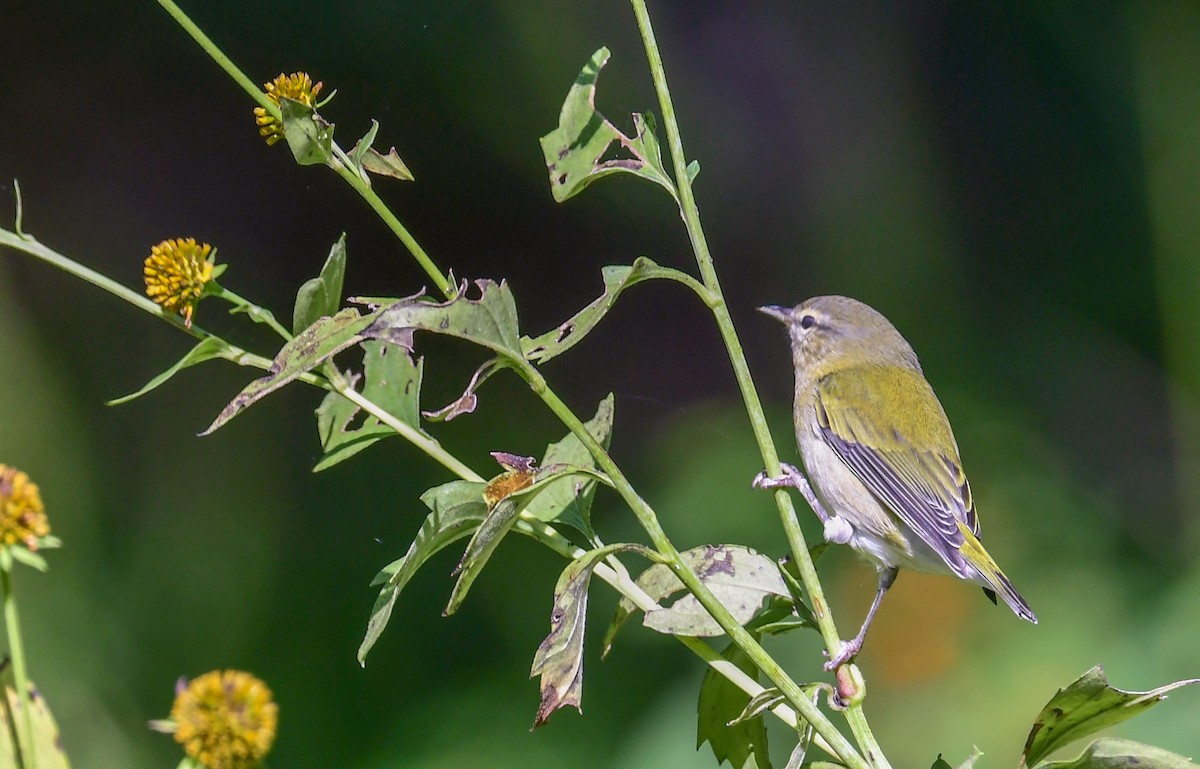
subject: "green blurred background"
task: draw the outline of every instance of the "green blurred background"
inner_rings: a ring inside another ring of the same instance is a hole
[[[653,3],[653,12],[689,154],[703,163],[696,188],[711,245],[784,459],[793,459],[787,341],[754,307],[836,291],[878,306],[911,339],[955,426],[991,549],[1043,620],[1033,628],[954,580],[902,576],[860,660],[870,683],[868,714],[895,766],[928,766],[939,751],[958,761],[978,744],[988,766],[1013,766],[1034,714],[1056,689],[1101,662],[1116,685],[1137,690],[1200,674],[1200,250],[1200,6],[1195,3],[1008,3],[924,1],[912,3]],[[144,724],[167,713],[176,677],[227,666],[251,670],[271,684],[282,710],[272,767],[713,766],[709,750],[693,751],[699,663],[672,641],[632,627],[603,664],[597,636],[615,602],[610,590],[594,590],[583,717],[564,711],[530,734],[538,694],[527,668],[547,625],[558,558],[523,538],[505,544],[457,616],[440,618],[457,552],[442,553],[413,581],[364,671],[353,659],[375,594],[368,580],[406,547],[424,514],[417,495],[449,475],[395,439],[316,476],[315,390],[287,388],[208,439],[194,436],[254,373],[218,362],[192,369],[146,399],[111,410],[102,401],[133,390],[186,351],[189,340],[110,297],[21,254],[0,253],[0,460],[27,470],[42,487],[55,532],[66,542],[45,577],[23,569],[17,580],[33,667],[77,768],[174,766],[179,750]],[[645,256],[687,270],[693,263],[677,213],[658,188],[626,178],[605,181],[561,207],[552,203],[536,138],[554,127],[565,90],[593,50],[607,44],[614,54],[600,81],[599,108],[620,125],[656,104],[627,3],[482,2],[223,2],[189,3],[194,18],[256,81],[303,68],[340,93],[326,109],[346,147],[378,117],[380,144],[397,146],[419,182],[376,186],[437,260],[461,277],[509,278],[528,334],[553,326],[599,293],[599,267]],[[153,2],[44,2],[0,7],[2,220],[11,224],[12,177],[22,182],[26,228],[47,244],[134,287],[150,244],[188,234],[219,246],[227,286],[288,316],[296,287],[317,271],[338,233],[348,231],[350,293],[405,295],[423,278],[365,206],[333,174],[294,166],[286,149],[259,141],[247,99]],[[748,488],[758,460],[716,332],[701,306],[679,286],[650,284],[632,290],[585,344],[545,367],[552,384],[584,415],[610,390],[617,394],[614,450],[679,546],[740,541],[781,556],[782,538],[771,499]],[[536,455],[563,431],[510,376],[486,384],[479,412],[433,431],[453,451],[487,474],[491,449]],[[1118,733],[1200,755],[1200,692],[1185,690]],[[875,577],[846,552],[829,552],[820,564],[843,631],[859,623]],[[482,356],[464,346],[425,340],[428,408],[446,403]],[[271,338],[211,303],[200,307],[199,322],[267,353]],[[814,639],[790,635],[771,646],[799,678],[819,675]],[[637,536],[628,513],[601,494],[594,517],[606,540]]]

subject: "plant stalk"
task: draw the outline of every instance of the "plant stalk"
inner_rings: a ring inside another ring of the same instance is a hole
[[[36,751],[33,739],[33,725],[32,704],[16,601],[12,586],[11,570],[12,558],[5,554],[4,563],[0,570],[0,589],[3,593],[4,615],[10,653],[12,657],[15,682],[17,688],[21,714],[22,744],[19,751],[21,768],[26,769],[36,769]]]

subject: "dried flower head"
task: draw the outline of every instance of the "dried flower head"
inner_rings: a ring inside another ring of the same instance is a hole
[[[205,286],[213,277],[215,253],[209,243],[197,243],[194,238],[165,240],[153,247],[144,264],[144,274],[147,296],[167,311],[182,314],[186,325],[190,327],[194,308],[200,299]]]
[[[49,536],[50,528],[37,485],[31,482],[27,474],[0,463],[0,540],[5,545],[23,544],[31,550],[37,549],[37,538]]]
[[[267,97],[277,105],[286,97],[315,108],[317,97],[323,85],[322,81],[314,84],[308,73],[302,72],[295,72],[290,75],[281,74],[263,86]],[[254,112],[260,134],[269,146],[285,137],[282,124],[263,107],[255,107]]]
[[[246,672],[227,670],[206,673],[186,683],[180,679],[171,713],[175,726],[174,736],[189,756],[209,769],[249,769],[257,765],[271,748],[277,729],[278,709],[267,686],[260,680]]]

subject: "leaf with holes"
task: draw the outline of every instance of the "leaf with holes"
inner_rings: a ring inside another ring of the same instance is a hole
[[[419,398],[424,359],[416,359],[401,347],[372,340],[361,343],[364,353],[363,396],[400,421],[420,430]],[[357,405],[336,392],[329,392],[316,410],[318,431],[324,455],[312,471],[318,472],[333,466],[367,448],[381,439],[396,435],[395,431],[374,416],[360,411]],[[357,377],[351,376],[351,387],[357,383]],[[356,426],[352,423],[361,416],[361,422]]]
[[[1146,692],[1129,692],[1110,687],[1102,666],[1096,666],[1065,688],[1058,691],[1041,711],[1034,723],[1022,753],[1022,767],[1030,767],[1054,750],[1139,714],[1166,698],[1168,693],[1180,687],[1200,682],[1200,679],[1181,680]]]
[[[675,198],[676,190],[663,164],[652,117],[634,113],[635,135],[631,137],[625,135],[595,109],[596,84],[600,71],[611,56],[606,47],[596,51],[577,77],[561,108],[558,127],[541,138],[540,142],[549,173],[552,193],[556,201],[562,202],[577,194],[593,181],[613,173],[631,173],[661,185]],[[606,157],[613,142],[618,144],[618,154],[614,157]]]
[[[378,318],[363,334],[368,338],[381,339],[412,349],[412,336],[414,331],[425,331],[457,337],[488,348],[504,357],[515,361],[522,359],[516,307],[511,291],[506,282],[483,279],[474,282],[480,297],[473,299],[467,297],[468,290],[465,284],[455,298],[442,303],[434,303],[424,296],[410,297],[393,302],[380,310]]]
[[[430,557],[453,542],[472,533],[484,518],[487,511],[483,498],[484,482],[454,481],[428,490],[420,498],[430,512],[404,556],[385,567],[371,584],[384,584],[370,614],[366,633],[357,654],[358,661],[364,666],[366,656],[386,627],[397,599],[409,580]]]
[[[356,309],[347,308],[330,317],[323,317],[283,346],[274,359],[267,375],[250,383],[227,405],[201,436],[211,434],[249,406],[328,360],[338,353],[362,340],[361,334],[375,321],[375,313],[363,316]]]

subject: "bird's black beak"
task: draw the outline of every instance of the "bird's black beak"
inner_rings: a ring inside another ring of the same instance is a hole
[[[761,312],[781,322],[786,324],[791,321],[793,314],[792,308],[772,305],[767,305],[756,308]]]

